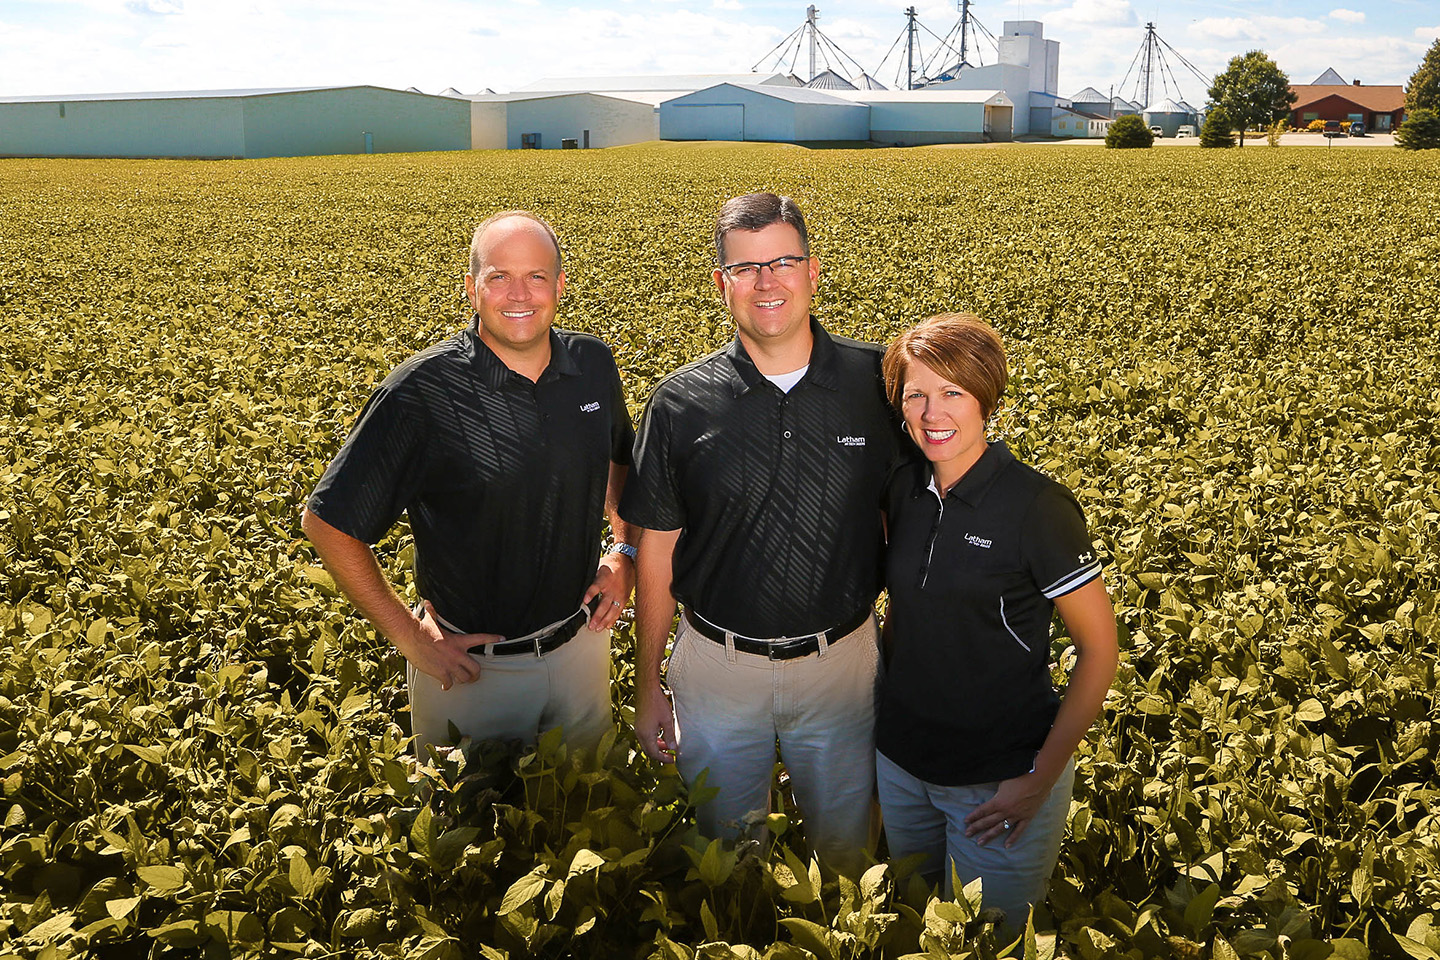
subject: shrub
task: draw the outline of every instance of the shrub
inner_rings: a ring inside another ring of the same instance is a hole
[[[1288,121],[1284,118],[1279,118],[1270,124],[1266,132],[1267,138],[1267,142],[1270,147],[1278,147],[1280,144],[1280,139],[1283,134],[1288,131],[1289,127]]]
[[[1225,148],[1235,146],[1235,138],[1228,119],[1219,108],[1210,111],[1201,130],[1199,144],[1203,148]]]
[[[1150,148],[1153,144],[1154,136],[1140,115],[1127,115],[1118,118],[1111,123],[1105,139],[1106,148]]]
[[[1326,121],[1322,119],[1315,119],[1310,122],[1305,129],[1309,132],[1313,132],[1318,133],[1323,132]]]
[[[1397,146],[1409,150],[1432,149],[1440,148],[1440,113],[1432,109],[1422,108],[1409,112],[1405,120],[1398,129],[1395,136]]]

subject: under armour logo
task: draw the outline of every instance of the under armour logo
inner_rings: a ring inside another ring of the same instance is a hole
[[[1092,552],[1087,552],[1079,555],[1079,562],[1083,563],[1087,563],[1093,560],[1094,556]]]

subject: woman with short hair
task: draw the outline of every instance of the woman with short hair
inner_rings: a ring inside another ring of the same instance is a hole
[[[973,315],[947,314],[929,318],[898,336],[883,360],[886,390],[922,456],[897,471],[887,494],[887,664],[877,723],[877,780],[891,859],[924,853],[921,873],[952,896],[951,867],[962,885],[982,877],[983,906],[1004,909],[1010,924],[1022,929],[1027,908],[1040,900],[1056,862],[1073,787],[1075,749],[1100,711],[1117,666],[1117,624],[1079,504],[1067,488],[1014,458],[1003,440],[986,441],[986,426],[999,408],[1008,377],[1003,344],[992,328]],[[1078,654],[1062,701],[1050,681],[1050,630],[1053,611],[1058,610]]]

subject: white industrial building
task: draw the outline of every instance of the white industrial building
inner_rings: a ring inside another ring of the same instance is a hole
[[[715,140],[793,142],[826,141],[866,141],[870,137],[869,106],[841,98],[837,93],[778,85],[722,83],[660,103],[659,137],[665,140]]]
[[[1056,108],[1051,123],[1050,135],[1064,139],[1076,139],[1103,138],[1107,135],[1111,120],[1103,114],[1071,108]]]
[[[179,158],[247,158],[468,149],[471,138],[470,105],[463,100],[370,86],[319,87],[10,97],[0,98],[0,156]]]
[[[797,81],[783,73],[774,73],[641,75],[543,78],[507,94],[472,96],[472,126],[471,145],[473,149],[517,149],[602,148],[660,139],[660,102],[727,82],[795,88]]]
[[[471,149],[546,149],[575,148],[584,149],[620,146],[659,139],[658,103],[663,94],[636,92],[596,93],[535,93],[478,95],[471,98]]]
[[[1059,42],[1044,39],[1042,22],[1037,21],[1005,21],[1002,36],[997,38],[998,63],[963,68],[954,79],[928,85],[925,89],[956,90],[1003,91],[1014,107],[1013,134],[1018,137],[1032,133],[1048,134],[1053,110],[1068,103],[1058,95]]]
[[[835,95],[869,106],[869,139],[875,142],[903,146],[1012,140],[1014,105],[1003,91],[980,91],[924,88],[912,91],[859,90],[851,91],[835,91]]]
[[[1147,126],[1160,128],[1162,137],[1172,138],[1177,136],[1181,127],[1198,128],[1198,118],[1194,109],[1185,104],[1167,98],[1145,108],[1142,115]]]

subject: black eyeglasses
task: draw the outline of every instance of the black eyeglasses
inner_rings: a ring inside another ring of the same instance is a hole
[[[758,280],[762,269],[769,268],[775,278],[784,278],[795,274],[810,257],[806,255],[802,256],[787,255],[764,262],[738,262],[721,266],[721,271],[733,281],[744,283],[752,283]]]

